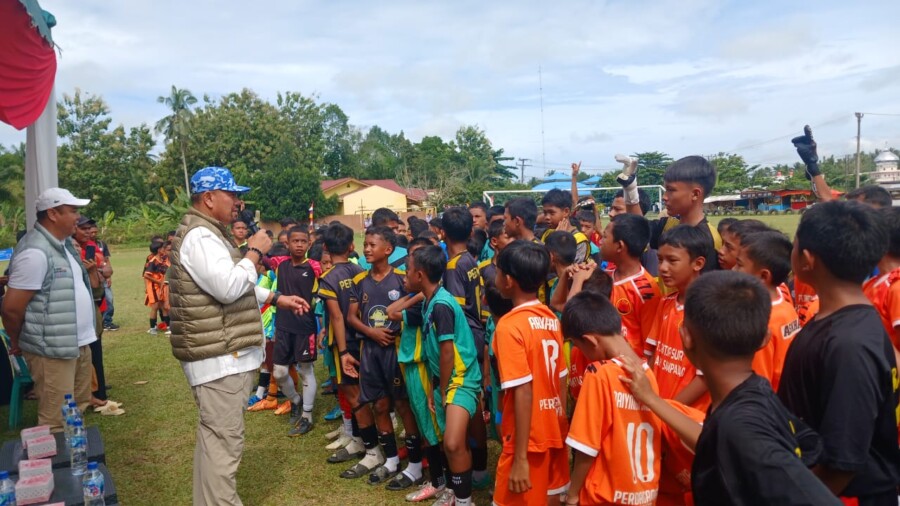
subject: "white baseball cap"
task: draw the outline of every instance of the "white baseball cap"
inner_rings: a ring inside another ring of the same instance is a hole
[[[78,199],[68,190],[63,188],[53,187],[45,190],[37,197],[36,204],[36,209],[38,212],[64,205],[69,205],[77,207],[82,207],[86,206],[90,203],[90,199]]]

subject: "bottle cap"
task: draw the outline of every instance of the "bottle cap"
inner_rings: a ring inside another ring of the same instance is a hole
[[[82,426],[83,424],[82,420],[76,420],[73,422],[73,426],[78,427]]]
[[[95,470],[98,469],[98,463],[94,461],[95,462],[89,462],[87,465],[87,469],[91,470]]]
[[[66,399],[71,399],[73,398],[73,394],[68,393],[63,397]]]
[[[68,404],[69,407],[75,407],[77,406],[75,402],[74,401],[70,401]]]
[[[8,471],[0,471],[0,480],[4,480],[9,478],[9,474]]]

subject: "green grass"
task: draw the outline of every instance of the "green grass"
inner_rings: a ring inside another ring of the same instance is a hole
[[[143,249],[113,250],[116,321],[123,329],[103,334],[103,344],[107,382],[114,387],[109,393],[111,399],[123,402],[127,414],[117,417],[105,417],[90,412],[86,423],[98,426],[105,441],[107,463],[112,473],[122,504],[190,504],[192,488],[192,462],[198,413],[179,362],[172,356],[169,341],[163,336],[151,336],[145,333],[148,324],[140,273],[147,253]],[[318,398],[313,415],[317,425],[307,437],[287,438],[287,416],[274,416],[271,411],[245,414],[245,449],[237,480],[240,497],[247,505],[318,504],[398,504],[403,502],[403,494],[386,492],[382,487],[371,487],[359,480],[351,481],[339,478],[339,473],[352,464],[327,465],[324,434],[338,426],[338,422],[324,422],[321,417],[336,404],[334,396]],[[25,426],[36,424],[36,402],[26,400],[24,414]],[[17,431],[3,430],[3,441],[19,437]],[[9,408],[2,407],[0,415],[5,430]],[[325,375],[321,360],[317,364],[317,374],[321,382]],[[487,495],[478,494],[478,503],[488,503]],[[497,446],[492,443],[492,466],[496,459]],[[134,385],[141,380],[149,382],[145,385]]]
[[[88,424],[99,426],[106,445],[107,461],[123,504],[187,504],[191,502],[193,452],[198,415],[187,382],[166,338],[145,334],[148,324],[140,273],[147,253],[142,249],[113,249],[116,322],[123,327],[119,332],[107,332],[103,338],[107,382],[114,387],[109,393],[111,399],[124,402],[125,416],[105,417],[89,413]],[[321,418],[336,402],[332,396],[318,398],[314,414],[317,426],[309,436],[288,439],[286,417],[275,417],[271,412],[247,413],[244,456],[238,475],[239,494],[247,505],[316,504],[398,504],[403,502],[402,494],[386,492],[382,487],[371,487],[361,482],[341,479],[337,476],[347,465],[327,465],[324,434],[337,426],[336,422],[326,423]],[[793,236],[799,215],[757,217]],[[25,401],[25,426],[36,424],[36,402]],[[498,450],[497,443],[491,443],[491,470],[495,464]],[[3,430],[3,441],[19,437],[17,431]],[[484,493],[477,493],[476,502],[487,503],[488,499]],[[316,365],[320,382],[325,375],[321,362]],[[8,418],[8,407],[0,409],[0,421]],[[148,381],[147,385],[134,385],[139,381]],[[716,224],[721,217],[711,217]]]

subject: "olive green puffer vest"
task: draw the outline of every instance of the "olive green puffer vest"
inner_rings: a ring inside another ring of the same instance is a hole
[[[203,227],[213,232],[228,248],[235,263],[243,257],[226,236],[226,228],[212,218],[190,209],[181,222],[176,232],[171,251],[171,266],[167,271],[170,293],[171,342],[174,357],[182,361],[191,362],[232,353],[253,346],[263,346],[264,342],[260,312],[254,291],[250,290],[230,304],[223,304],[201,289],[182,266],[180,252],[183,239],[194,228]]]

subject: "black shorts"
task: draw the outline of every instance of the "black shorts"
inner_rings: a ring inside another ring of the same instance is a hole
[[[382,346],[373,341],[364,340],[361,349],[360,372],[360,404],[370,403],[385,397],[389,397],[393,399],[407,399],[408,395],[405,386],[397,358],[396,345]]]
[[[273,360],[274,364],[285,366],[295,363],[302,363],[315,362],[317,358],[317,342],[315,333],[307,334],[296,334],[277,329],[276,328],[274,336],[275,343],[274,347]]]
[[[335,362],[336,372],[336,378],[338,382],[338,385],[359,385],[359,379],[357,378],[351,377],[344,373],[341,363],[341,357],[336,343],[333,344],[332,355]],[[347,343],[347,350],[351,356],[359,362],[360,360],[360,344],[358,340],[353,340]],[[356,367],[357,373],[359,373],[359,367]]]

